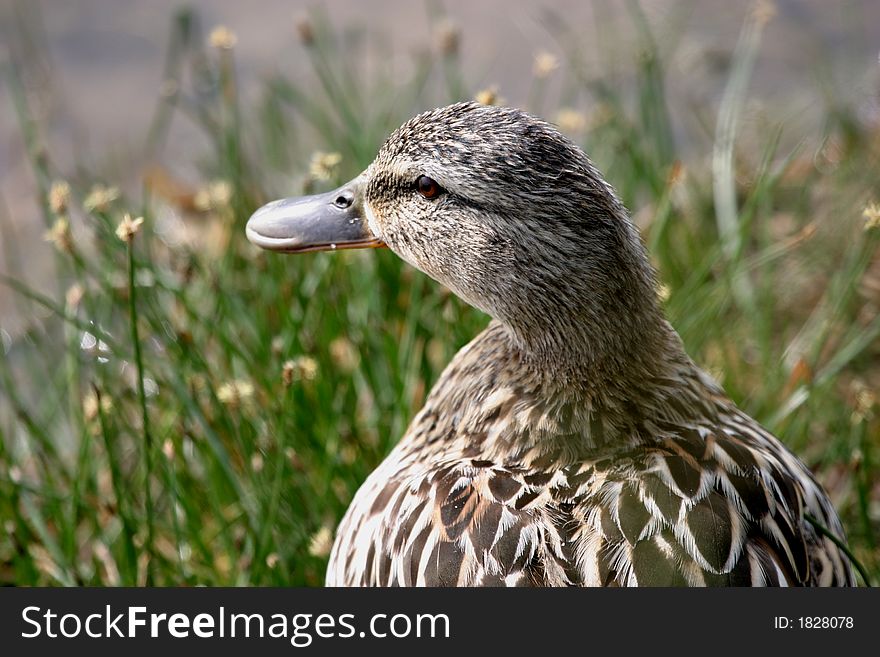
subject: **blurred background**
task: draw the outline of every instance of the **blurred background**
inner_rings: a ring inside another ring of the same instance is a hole
[[[345,253],[288,258],[256,252],[244,239],[243,225],[253,208],[272,197],[329,188],[366,167],[387,133],[417,111],[463,99],[521,106],[554,122],[589,152],[631,209],[662,275],[664,303],[692,356],[722,382],[737,402],[775,432],[813,468],[841,511],[855,554],[874,581],[880,571],[877,390],[880,385],[880,261],[877,250],[880,215],[880,3],[863,0],[730,3],[721,0],[406,2],[211,2],[82,0],[78,3],[0,0],[0,350],[0,582],[27,584],[320,584],[333,529],[358,485],[394,443],[448,360],[487,320],[388,254]],[[126,213],[145,219],[128,243],[115,235]]]
[[[457,48],[472,89],[495,86],[515,105],[527,102],[537,53],[565,59],[559,40],[562,25],[576,33],[571,36],[592,75],[635,77],[640,35],[625,2],[558,0],[546,3],[490,1],[474,3],[454,0],[443,5],[449,24],[443,24],[441,5],[381,0],[366,3],[344,0],[319,3],[262,0],[255,8],[231,1],[213,0],[186,4],[197,14],[203,30],[226,24],[237,34],[236,63],[245,123],[250,121],[265,81],[278,74],[305,80],[311,63],[301,50],[296,26],[315,6],[340,30],[346,49],[373,50],[365,56],[392,60],[401,80],[410,75],[418,57],[439,46],[448,27],[461,36]],[[204,135],[185,120],[174,120],[161,155],[144,147],[155,108],[154,96],[162,92],[170,25],[183,4],[176,0],[149,2],[15,2],[0,2],[0,17],[5,57],[15,61],[45,139],[52,143],[54,160],[65,169],[86,165],[113,172],[117,183],[138,185],[146,168],[158,161],[191,181],[206,150]],[[743,124],[762,120],[785,122],[784,138],[789,145],[809,136],[820,138],[825,105],[830,102],[873,116],[878,109],[880,5],[867,1],[789,0],[772,4],[775,19],[768,24],[758,55]],[[678,139],[688,140],[683,128],[694,123],[693,104],[719,99],[726,83],[731,55],[750,5],[713,0],[686,1],[650,0],[641,3],[642,16],[654,32],[666,61],[667,104]],[[9,216],[21,226],[20,240],[39,242],[41,230],[33,200],[36,190],[12,102],[0,104],[0,191]],[[0,314],[13,312],[7,290],[0,291]],[[557,85],[562,75],[549,76],[548,84]],[[583,112],[592,108],[589,102],[579,104]]]

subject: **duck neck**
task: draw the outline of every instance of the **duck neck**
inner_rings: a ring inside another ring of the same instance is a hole
[[[700,401],[706,397],[706,380],[682,350],[677,334],[661,320],[666,329],[655,331],[666,338],[653,354],[633,353],[628,357],[598,362],[595,355],[562,358],[561,353],[541,351],[546,347],[524,346],[523,338],[499,321],[493,321],[484,333],[459,352],[433,390],[401,449],[434,449],[439,454],[458,453],[465,456],[521,467],[545,470],[624,451],[657,438],[649,427],[667,422],[692,421],[705,411]]]
[[[613,261],[598,261],[594,258],[566,258],[566,262],[585,263],[580,267],[569,265],[565,273],[546,270],[536,275],[533,269],[527,286],[519,286],[525,292],[513,312],[499,319],[509,332],[511,341],[522,354],[524,362],[544,376],[563,383],[584,384],[600,388],[621,384],[626,385],[662,374],[669,366],[669,362],[686,359],[678,337],[665,319],[658,302],[654,275],[638,244],[633,254],[617,252],[609,254]]]

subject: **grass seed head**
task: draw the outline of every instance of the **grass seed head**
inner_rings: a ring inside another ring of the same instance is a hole
[[[499,95],[499,90],[497,86],[493,85],[477,92],[474,97],[475,101],[483,105],[491,105],[489,106],[502,105],[505,103],[505,99]]]
[[[871,201],[864,209],[862,215],[865,220],[864,229],[867,231],[874,230],[880,228],[880,204]]]
[[[109,210],[111,204],[120,197],[120,193],[118,187],[106,186],[97,184],[93,186],[83,202],[84,209],[88,212],[105,212]]]
[[[335,176],[342,160],[342,154],[335,152],[326,152],[318,151],[313,154],[311,160],[309,170],[309,174],[312,179],[316,181],[324,181],[329,180]]]
[[[57,250],[64,253],[70,253],[73,249],[73,242],[71,234],[69,222],[65,217],[59,215],[50,229],[44,235],[44,240],[53,243]]]
[[[254,392],[254,386],[250,381],[242,379],[235,379],[222,384],[217,390],[217,397],[220,402],[231,409],[237,409],[253,398]]]
[[[210,45],[215,48],[222,50],[230,50],[234,48],[237,42],[237,37],[234,32],[224,25],[221,25],[214,28],[210,34],[209,39]]]
[[[52,184],[48,193],[48,201],[51,211],[57,215],[63,215],[67,213],[69,205],[71,192],[69,184],[65,181],[55,181]]]
[[[437,26],[434,31],[434,37],[439,53],[444,56],[451,56],[455,55],[459,52],[461,39],[461,31],[458,25],[454,22],[448,19],[443,19]]]
[[[540,51],[535,56],[533,66],[533,73],[536,78],[541,79],[547,78],[551,73],[559,67],[559,61],[555,55],[547,51]]]
[[[559,127],[563,132],[571,134],[577,134],[582,132],[586,129],[587,123],[587,117],[583,112],[570,108],[563,108],[557,113],[556,122]]]
[[[312,535],[309,546],[309,552],[312,556],[319,557],[326,557],[331,552],[333,541],[333,530],[325,524]]]
[[[309,47],[315,43],[315,33],[313,24],[311,20],[308,16],[302,16],[296,19],[295,24],[297,35],[302,45]]]
[[[116,229],[116,234],[119,239],[124,242],[129,243],[133,240],[134,236],[139,232],[140,228],[144,221],[143,217],[132,218],[130,214],[126,213]]]
[[[301,356],[287,361],[282,365],[282,381],[287,388],[295,381],[302,380],[312,380],[316,377],[318,369],[318,364],[314,359],[308,356]]]

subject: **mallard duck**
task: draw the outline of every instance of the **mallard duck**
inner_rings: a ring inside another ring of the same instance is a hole
[[[842,537],[841,523],[827,496],[803,462],[743,411],[690,359],[658,304],[656,278],[641,240],[623,205],[584,152],[548,123],[517,109],[461,103],[419,114],[390,135],[371,165],[353,181],[329,193],[270,202],[251,217],[245,231],[252,242],[270,251],[295,252],[384,246],[493,318],[486,329],[454,356],[396,447],[360,488],[339,525],[325,583],[335,586],[672,586],[854,585],[853,571],[845,555],[817,524]]]

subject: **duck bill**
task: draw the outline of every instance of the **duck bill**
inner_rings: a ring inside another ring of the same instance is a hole
[[[361,248],[376,248],[386,246],[370,230],[363,211],[363,184],[359,178],[335,190],[323,194],[283,199],[271,202],[257,210],[250,218],[246,226],[247,238],[259,247],[272,251],[290,253]]]

